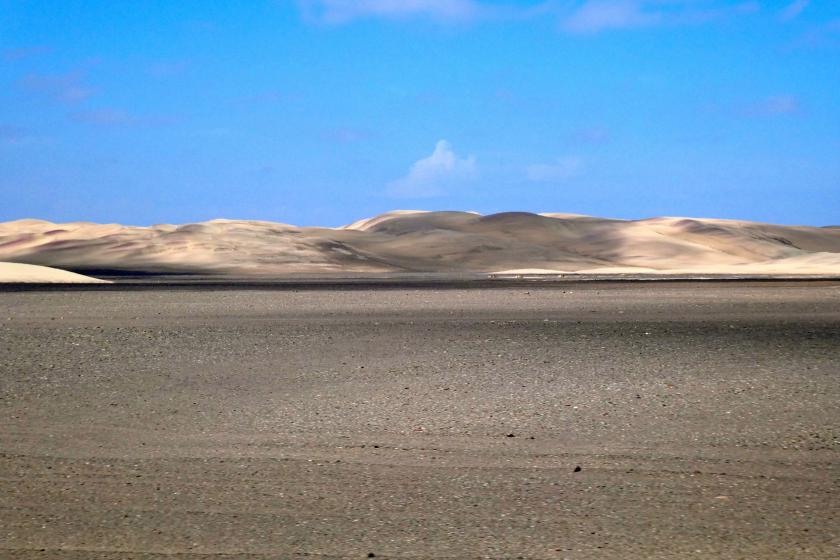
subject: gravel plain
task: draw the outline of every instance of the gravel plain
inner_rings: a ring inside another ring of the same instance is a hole
[[[492,558],[497,559],[840,558],[840,281],[805,282],[569,282],[475,289],[441,286],[338,289],[203,287],[0,290],[0,558],[26,559]]]

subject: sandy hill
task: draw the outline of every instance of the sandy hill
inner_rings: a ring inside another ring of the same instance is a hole
[[[484,216],[468,212],[395,211],[337,228],[301,227],[265,221],[217,220],[192,224],[139,227],[81,222],[58,224],[35,219],[0,223],[0,260],[65,268],[79,272],[107,270],[133,272],[268,275],[296,272],[396,272],[404,271],[477,272],[532,270],[571,272],[651,272],[769,274],[840,274],[840,227],[785,226],[734,220],[677,218],[655,218],[631,221],[567,214],[538,214],[510,212]]]
[[[106,283],[106,281],[63,270],[42,266],[17,263],[0,262],[0,283]]]

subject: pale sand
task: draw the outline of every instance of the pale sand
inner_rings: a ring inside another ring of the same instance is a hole
[[[0,262],[0,283],[109,283],[106,281],[86,276],[63,270],[42,266],[14,263]]]
[[[58,224],[34,219],[0,223],[0,260],[37,264],[81,271],[106,270],[157,273],[227,274],[240,276],[297,273],[440,272],[487,272],[563,274],[764,274],[769,275],[840,274],[840,227],[785,226],[736,220],[678,218],[670,217],[630,221],[569,214],[538,214],[512,212],[483,216],[470,212],[394,211],[338,228],[302,227],[265,221],[217,220],[193,224],[140,227],[81,222]]]

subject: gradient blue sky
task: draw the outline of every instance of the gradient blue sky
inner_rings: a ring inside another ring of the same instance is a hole
[[[338,225],[394,208],[573,212],[627,218],[672,215],[712,216],[819,225],[840,224],[840,1],[609,0],[503,1],[477,0],[254,0],[250,2],[193,0],[0,0],[0,220],[36,217],[58,221],[85,220],[139,224],[197,221],[217,217],[265,219],[307,225]]]

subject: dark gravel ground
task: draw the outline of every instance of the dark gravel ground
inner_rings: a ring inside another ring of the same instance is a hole
[[[840,558],[840,282],[576,284],[488,289],[320,290],[262,289],[126,289],[0,292],[0,557],[17,559],[256,558],[605,558]]]

